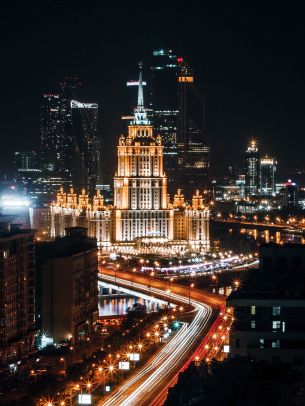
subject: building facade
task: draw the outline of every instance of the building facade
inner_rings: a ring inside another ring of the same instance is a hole
[[[259,177],[260,173],[259,169],[260,157],[257,142],[255,139],[250,140],[250,141],[246,151],[245,158],[245,195],[248,197],[252,195],[256,195],[259,190]]]
[[[234,308],[235,321],[232,327],[230,338],[230,353],[232,357],[237,355],[247,357],[255,361],[283,362],[292,364],[296,367],[304,368],[305,364],[305,293],[304,289],[305,253],[304,246],[296,244],[279,245],[275,244],[263,244],[260,249],[260,261],[259,270],[253,270],[243,284],[241,288],[231,293],[227,300],[227,306]]]
[[[276,190],[275,185],[276,184],[275,179],[277,163],[275,158],[266,156],[267,157],[264,157],[260,158],[260,189],[259,187],[260,194],[269,195],[275,195]]]
[[[87,228],[76,227],[66,229],[64,237],[58,238],[54,241],[37,245],[37,275],[39,279],[39,288],[37,294],[37,304],[39,316],[38,320],[42,333],[57,343],[64,341],[70,341],[74,343],[85,341],[93,334],[95,322],[98,318],[98,295],[97,280],[98,268],[96,239],[87,237]]]
[[[98,113],[99,109],[97,103],[85,103],[78,100],[78,89],[81,84],[77,78],[67,78],[60,84],[61,92],[57,94],[45,94],[41,108],[41,156],[42,178],[38,186],[45,190],[49,185],[48,194],[52,196],[53,188],[48,184],[53,183],[52,179],[57,179],[63,184],[74,185],[79,188],[86,188],[92,193],[100,182],[101,176],[101,141],[98,135]]]
[[[34,349],[36,331],[35,326],[35,264],[34,241],[34,231],[20,230],[10,224],[10,222],[0,217],[0,363],[3,364],[13,363],[19,360],[21,356]]]
[[[142,71],[140,71],[137,107],[134,111],[134,117],[128,128],[128,136],[120,136],[118,148],[118,164],[114,179],[114,206],[106,206],[99,190],[94,198],[90,200],[85,190],[78,197],[72,189],[68,195],[62,189],[57,196],[57,203],[51,206],[52,227],[52,236],[63,235],[64,229],[67,225],[80,225],[88,227],[90,235],[97,238],[99,247],[103,250],[124,251],[128,252],[141,250],[142,243],[150,242],[152,250],[168,252],[205,251],[209,249],[209,209],[204,203],[201,195],[197,190],[190,205],[186,203],[180,190],[172,203],[167,193],[167,177],[165,173],[163,161],[163,147],[160,135],[155,136],[145,108],[143,98]],[[178,218],[184,231],[182,232],[177,225]]]

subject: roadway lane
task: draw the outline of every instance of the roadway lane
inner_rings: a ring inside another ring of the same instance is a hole
[[[212,319],[213,309],[218,308],[224,304],[224,298],[200,291],[196,289],[192,289],[191,304],[196,310],[194,318],[189,325],[185,323],[173,338],[166,344],[162,348],[150,361],[113,392],[110,396],[100,402],[99,405],[115,406],[150,405],[162,390],[164,389],[194,352],[198,344],[207,332],[207,327]],[[128,286],[134,290],[147,291],[150,283],[150,290],[153,295],[162,298],[168,298],[168,294],[166,291],[168,287],[168,282],[160,280],[151,280],[147,277],[126,272],[112,270],[103,268],[102,273],[102,279],[113,283],[116,278],[116,283]],[[186,305],[189,301],[189,288],[171,283],[171,298],[176,302]]]

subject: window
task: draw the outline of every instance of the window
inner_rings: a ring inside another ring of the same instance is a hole
[[[281,321],[272,321],[272,327],[273,331],[278,331],[281,327]]]
[[[277,341],[272,341],[272,348],[280,348],[280,340],[275,340]]]
[[[255,315],[256,313],[256,306],[251,306],[251,315]]]
[[[256,325],[255,320],[251,320],[251,329],[255,329]]]
[[[286,331],[286,327],[285,322],[282,322],[282,332],[284,333]]]
[[[273,306],[273,315],[280,315],[281,311],[281,307],[279,306]]]
[[[265,339],[261,338],[259,340],[259,348],[264,348],[264,340]]]

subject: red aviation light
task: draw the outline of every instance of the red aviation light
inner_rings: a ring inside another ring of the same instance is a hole
[[[182,63],[183,62],[183,58],[182,57],[178,57],[177,60],[178,63]]]

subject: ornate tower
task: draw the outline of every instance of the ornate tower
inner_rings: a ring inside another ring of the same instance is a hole
[[[163,149],[160,136],[154,136],[153,131],[153,127],[147,117],[147,112],[144,107],[142,73],[142,64],[140,64],[138,95],[138,101],[137,106],[134,111],[134,118],[128,127],[128,133],[127,137],[122,135],[119,140],[118,151],[118,167],[114,179],[114,204],[116,211],[117,224],[116,225],[116,241],[132,240],[138,237],[148,236],[169,238],[169,231],[167,218],[169,214],[169,210],[167,210],[167,179],[163,169]],[[127,216],[129,219],[129,224],[127,224]],[[122,219],[126,217],[126,221]]]

